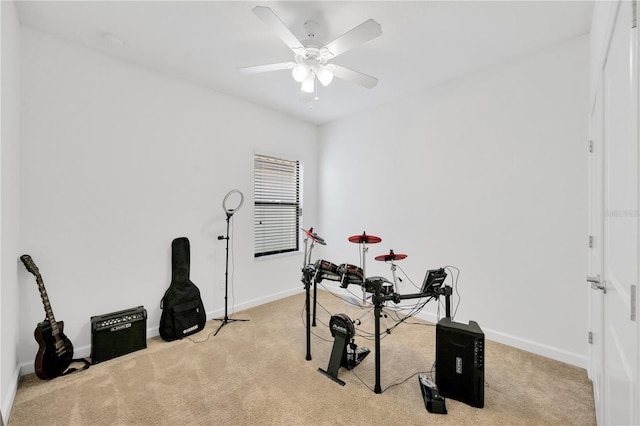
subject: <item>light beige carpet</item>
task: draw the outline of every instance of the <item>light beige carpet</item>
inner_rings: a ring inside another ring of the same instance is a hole
[[[358,336],[355,343],[373,350],[354,370],[339,369],[339,378],[347,383],[341,386],[318,372],[318,368],[327,369],[333,343],[327,324],[331,313],[345,313],[353,319],[363,316],[357,332],[367,334],[373,332],[373,317],[368,311],[351,306],[327,292],[318,291],[318,322],[312,333],[311,361],[305,361],[306,349],[303,293],[238,313],[231,317],[251,321],[229,323],[214,337],[219,321],[208,321],[206,329],[188,339],[165,343],[158,336],[148,340],[148,348],[91,366],[88,370],[47,381],[40,380],[32,374],[21,378],[8,426],[36,425],[344,425],[434,424],[440,425],[595,425],[592,387],[585,370],[486,340],[485,367],[485,406],[481,409],[447,398],[447,415],[426,412],[418,383],[417,372],[430,372],[435,360],[435,326],[414,318],[400,325],[381,341],[381,394],[375,394],[374,341]],[[394,322],[387,317],[388,326]]]

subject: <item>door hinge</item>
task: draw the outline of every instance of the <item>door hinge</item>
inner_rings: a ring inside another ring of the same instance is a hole
[[[592,153],[593,153],[594,147],[593,140],[589,140],[589,152]]]
[[[637,16],[638,18],[637,11],[637,5],[638,1],[637,0],[633,0],[631,6],[631,15],[632,13],[631,22],[631,27],[632,29],[637,27]]]
[[[589,331],[588,334],[588,342],[589,344],[593,344],[593,332]]]
[[[588,244],[589,248],[593,248],[593,242],[594,238],[593,236],[589,236],[588,239]]]

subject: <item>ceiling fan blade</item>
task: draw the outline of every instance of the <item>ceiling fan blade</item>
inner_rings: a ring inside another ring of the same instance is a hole
[[[281,40],[295,53],[304,54],[305,49],[301,42],[295,36],[291,31],[270,8],[266,7],[257,6],[251,11],[259,18],[272,29]]]
[[[346,80],[370,89],[376,86],[378,82],[378,79],[370,76],[350,69],[345,67],[333,64],[335,67],[334,72],[334,76],[344,80]]]
[[[278,63],[261,65],[244,67],[237,68],[240,73],[247,74],[254,74],[273,71],[293,69],[297,65],[293,62],[287,62],[283,63]]]
[[[341,36],[325,45],[324,47],[335,57],[351,49],[382,35],[382,30],[380,24],[373,19],[369,19]]]

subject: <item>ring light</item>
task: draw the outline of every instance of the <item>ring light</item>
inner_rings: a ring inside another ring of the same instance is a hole
[[[242,192],[236,189],[232,189],[234,190],[229,191],[224,198],[223,201],[222,205],[224,210],[227,214],[231,215],[236,212],[235,211],[239,210],[243,203],[244,199]],[[237,202],[237,206],[233,208],[229,208],[227,205],[228,200],[230,196],[235,193],[239,194],[240,198],[238,204]]]

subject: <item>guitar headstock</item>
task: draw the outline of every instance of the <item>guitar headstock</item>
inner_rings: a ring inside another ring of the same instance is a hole
[[[20,259],[23,263],[28,271],[34,275],[39,277],[40,273],[39,270],[35,263],[32,259],[30,255],[25,254],[20,257]]]

